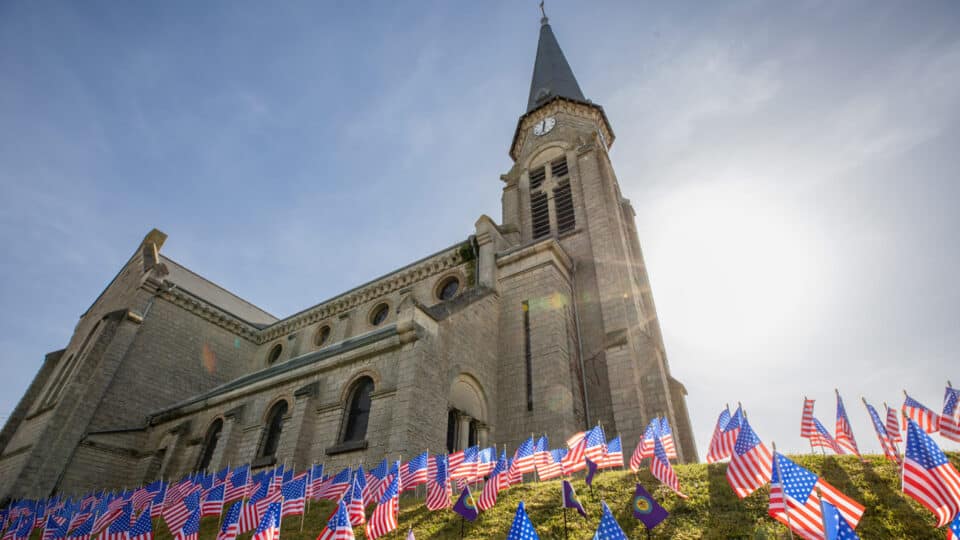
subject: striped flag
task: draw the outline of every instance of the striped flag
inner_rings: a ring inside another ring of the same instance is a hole
[[[478,457],[478,461],[476,473],[476,478],[481,478],[490,474],[497,462],[497,455],[495,446],[479,450]]]
[[[936,443],[915,420],[909,418],[906,433],[906,444],[902,472],[902,490],[931,511],[938,518],[937,528],[944,526],[960,511],[960,474],[950,462]]]
[[[477,506],[481,511],[485,511],[493,507],[497,499],[497,495],[503,488],[508,486],[509,482],[505,481],[508,474],[508,462],[506,454],[504,450],[484,486],[480,496],[477,502]]]
[[[939,425],[941,436],[955,442],[960,442],[960,389],[955,389],[951,386],[947,386],[945,390],[944,403]]]
[[[450,507],[450,498],[452,494],[448,468],[447,455],[437,455],[433,457],[434,467],[436,470],[435,476],[428,482],[426,503],[427,509],[433,511]]]
[[[345,468],[334,476],[321,483],[318,490],[314,494],[315,499],[325,499],[333,501],[339,500],[350,486],[351,472],[351,468]]]
[[[130,540],[153,540],[153,530],[150,507],[147,507],[135,521],[130,530]]]
[[[263,516],[257,529],[250,540],[279,540],[281,519],[281,502],[274,502],[269,504]]]
[[[203,497],[201,507],[201,517],[219,516],[221,514],[224,501],[225,484],[221,484],[207,490],[203,493]]]
[[[128,502],[122,508],[121,513],[117,515],[107,528],[105,535],[105,540],[129,540],[130,532],[130,526],[132,519],[132,504]],[[100,539],[104,538],[103,534]]]
[[[680,497],[685,499],[688,497],[680,491],[679,481],[670,463],[665,450],[659,438],[656,438],[654,442],[654,454],[651,460],[650,468],[652,475],[674,491]]]
[[[930,433],[938,431],[939,427],[939,417],[933,411],[914,399],[904,392],[905,396],[905,400],[902,409],[905,415],[909,418],[915,421],[924,432]],[[904,421],[904,427],[906,427],[906,421]]]
[[[549,445],[547,436],[545,435],[539,438],[536,443],[534,449],[534,460],[538,470],[541,462],[549,457]]]
[[[200,510],[199,507],[193,511],[184,524],[174,535],[174,540],[197,540],[200,526]]]
[[[598,464],[600,468],[623,468],[623,452],[622,448],[621,437],[618,435],[606,443],[607,452],[603,459]]]
[[[351,488],[347,490],[340,500],[340,504],[343,504],[346,508],[351,526],[359,526],[365,524],[365,506],[363,500],[363,487],[365,480],[362,467],[354,472]]]
[[[820,501],[822,512],[824,534],[825,540],[860,540],[854,529],[844,517],[837,507],[822,498]]]
[[[726,476],[728,481],[738,497],[742,499],[767,483],[771,477],[772,457],[770,452],[751,428],[746,418],[743,417],[731,460],[727,469]]]
[[[677,459],[678,457],[673,435],[667,417],[664,416],[660,418],[659,437],[666,453],[667,457],[671,459]]]
[[[282,505],[281,518],[293,515],[302,515],[305,509],[306,493],[306,484],[307,482],[306,473],[301,473],[300,475],[284,483],[281,488],[281,492],[283,500]]]
[[[818,419],[814,418],[813,421],[815,429],[815,432],[809,439],[811,446],[815,448],[820,448],[832,450],[835,454],[840,455],[844,454],[843,450],[825,427]]]
[[[957,516],[949,526],[947,532],[947,540],[960,540],[960,513]]]
[[[404,491],[413,489],[417,486],[427,482],[428,478],[428,466],[429,456],[428,452],[423,452],[410,460],[402,466],[400,483]]]
[[[845,450],[861,458],[856,441],[852,432],[852,428],[848,419],[842,399],[838,391],[836,392],[837,402],[836,425],[835,437],[837,444]]]
[[[739,406],[719,434],[717,441],[715,457],[715,461],[733,456],[735,444],[739,434],[740,429],[743,423],[744,419],[741,408]]]
[[[864,512],[864,507],[835,488],[812,472],[798,465],[781,454],[776,452],[772,470],[768,511],[769,515],[803,537],[818,539],[824,537],[823,517],[820,500],[814,490],[819,490],[822,499],[834,505],[840,512],[844,519],[854,527],[858,524]]]
[[[451,478],[456,479],[472,479],[476,477],[478,462],[478,456],[480,451],[477,446],[472,446],[462,451],[457,460],[458,462],[455,466],[452,458],[458,454],[451,455]]]
[[[901,435],[899,416],[899,412],[895,409],[888,406],[884,403],[886,411],[886,420],[885,427],[888,434],[894,443],[899,444],[903,442]]]
[[[347,510],[342,500],[338,504],[337,508],[331,516],[326,525],[316,540],[353,540],[355,538]]]
[[[599,424],[587,432],[584,438],[584,450],[583,452],[584,458],[588,458],[595,463],[600,462],[606,453],[606,437],[601,425]],[[661,427],[665,424],[661,423]]]
[[[873,424],[875,431],[886,458],[899,464],[900,459],[898,450],[886,431],[886,429],[876,410],[864,399],[863,401]]]
[[[633,454],[630,461],[630,467],[633,472],[637,472],[643,459],[648,457],[652,457],[654,446],[654,441],[658,434],[660,424],[658,418],[653,418],[648,425]]]
[[[379,464],[367,473],[367,483],[364,492],[364,506],[378,502],[379,498],[378,493],[380,483],[386,478],[389,473],[389,463],[385,457]]]
[[[511,469],[515,471],[521,475],[525,473],[531,473],[535,471],[535,440],[531,437],[519,444],[515,452]]]
[[[216,540],[235,540],[240,531],[239,519],[243,504],[243,501],[236,501],[228,509],[224,517],[218,534]]]
[[[537,465],[537,472],[540,480],[550,480],[562,476],[564,473],[561,462],[564,455],[564,449],[549,450]]]
[[[816,428],[814,424],[814,417],[813,415],[815,400],[804,397],[804,402],[801,423],[801,437],[806,438],[812,437],[816,432]]]
[[[379,503],[373,512],[369,521],[366,526],[366,535],[368,539],[373,540],[385,535],[397,528],[398,524],[399,502],[399,475],[392,475],[390,482]]]
[[[719,448],[720,440],[719,440],[724,428],[730,420],[731,417],[728,405],[721,412],[719,416],[712,435],[706,458],[707,463],[714,463],[729,456],[729,452],[725,455],[721,455],[722,453]]]
[[[320,489],[324,479],[324,464],[313,464],[310,469],[309,482],[307,489],[307,497],[313,500],[317,500],[315,493]]]

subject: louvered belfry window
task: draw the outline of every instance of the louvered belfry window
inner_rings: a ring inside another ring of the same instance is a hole
[[[564,157],[550,163],[549,169],[550,182],[547,182],[547,171],[546,167],[537,168],[529,173],[530,204],[532,229],[532,238],[536,240],[549,236],[551,232],[548,190],[552,189],[557,234],[561,234],[575,229],[576,225],[574,208],[567,161]]]

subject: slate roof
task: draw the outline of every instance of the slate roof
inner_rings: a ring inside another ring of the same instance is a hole
[[[532,111],[552,98],[558,96],[572,99],[583,102],[588,101],[583,94],[550,26],[547,17],[542,17],[538,46],[530,90],[527,112]]]

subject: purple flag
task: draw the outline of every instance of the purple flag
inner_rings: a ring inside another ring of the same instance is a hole
[[[587,517],[585,510],[577,497],[574,489],[568,480],[564,480],[562,484],[562,492],[563,496],[562,505],[565,508],[569,508],[576,509],[583,517]]]
[[[592,487],[592,481],[594,476],[598,469],[598,465],[589,458],[585,458],[585,462],[587,469],[585,481],[587,485]]]
[[[652,496],[638,482],[633,501],[633,516],[643,522],[647,529],[652,529],[669,516],[668,512],[654,500]]]
[[[468,485],[463,490],[459,498],[453,508],[453,510],[464,518],[470,521],[474,521],[478,516],[478,511],[476,503],[470,492]]]

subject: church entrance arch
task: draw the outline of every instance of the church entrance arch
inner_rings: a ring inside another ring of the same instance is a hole
[[[488,412],[486,398],[480,385],[474,378],[461,373],[453,382],[448,399],[448,409],[446,446],[449,453],[476,445],[486,447],[489,428],[487,424]]]

